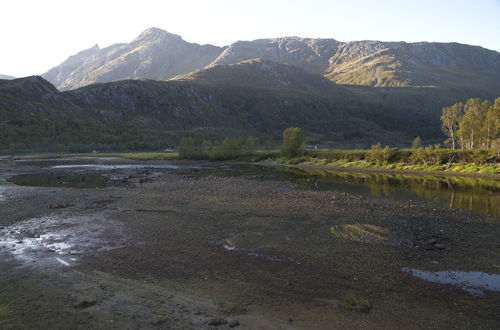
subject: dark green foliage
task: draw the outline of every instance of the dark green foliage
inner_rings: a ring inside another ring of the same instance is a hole
[[[304,153],[305,148],[304,147],[304,138],[303,133],[301,129],[297,127],[292,127],[284,130],[283,135],[283,141],[282,152],[285,157],[292,158],[302,156]]]
[[[205,159],[216,160],[239,159],[253,155],[255,153],[258,143],[258,139],[251,136],[245,140],[240,137],[233,138],[227,137],[218,143],[207,140],[204,139],[203,135],[198,134],[194,137],[187,137],[180,140],[179,147],[179,158],[184,159]]]

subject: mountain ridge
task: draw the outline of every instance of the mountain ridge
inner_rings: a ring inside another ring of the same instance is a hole
[[[246,60],[261,59],[299,67],[311,73],[320,74],[338,84],[370,86],[377,87],[419,87],[423,86],[450,87],[477,87],[492,92],[499,92],[500,84],[497,78],[500,74],[500,53],[480,47],[456,43],[419,42],[414,43],[400,42],[389,42],[370,40],[343,42],[331,39],[291,37],[238,41],[226,47],[221,47],[185,42],[182,37],[157,28],[148,28],[129,43],[112,45],[104,49],[93,47],[70,57],[60,65],[41,75],[61,90],[70,90],[98,82],[108,82],[126,79],[145,79],[166,80],[191,73],[197,70],[225,64],[235,64]]]
[[[0,138],[2,146],[38,146],[42,143],[53,148],[53,144],[84,150],[156,149],[166,145],[175,146],[182,137],[203,133],[207,139],[219,140],[227,136],[257,136],[263,139],[271,137],[278,141],[284,128],[291,127],[302,127],[309,143],[354,144],[368,145],[378,142],[394,145],[408,143],[417,135],[436,142],[441,140],[439,115],[442,107],[474,97],[493,99],[499,95],[467,88],[411,87],[402,88],[338,85],[319,74],[314,74],[295,66],[265,60],[255,59],[233,64],[213,66],[165,81],[132,79],[113,82],[91,84],[74,90],[61,92],[41,77],[31,77],[10,81],[0,80]]]

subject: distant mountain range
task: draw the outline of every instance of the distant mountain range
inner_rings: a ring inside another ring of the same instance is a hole
[[[41,75],[61,90],[70,90],[94,83],[109,82],[127,79],[144,79],[165,80],[197,70],[223,64],[233,64],[256,58],[299,67],[308,72],[323,75],[334,83],[380,87],[459,87],[474,88],[497,93],[500,89],[500,53],[479,47],[453,43],[432,43],[422,42],[416,43],[369,41],[340,42],[333,39],[315,39],[292,37],[246,41],[239,41],[227,47],[194,44],[184,41],[181,37],[156,28],[149,28],[128,44],[116,44],[103,49],[95,46],[70,57],[60,65]]]
[[[15,77],[13,76],[6,75],[0,74],[0,79],[9,80],[15,79]]]
[[[128,44],[118,44],[102,49],[96,46],[75,55],[42,76],[0,81],[0,149],[65,150],[93,150],[155,149],[177,145],[180,138],[200,132],[207,138],[216,140],[228,136],[255,136],[279,140],[283,129],[292,126],[303,127],[308,143],[328,143],[333,145],[356,144],[369,145],[378,142],[394,145],[408,144],[417,134],[427,141],[442,141],[439,117],[443,106],[474,97],[490,99],[500,96],[500,53],[477,47],[452,43],[417,43],[365,41],[342,43],[332,39],[278,38],[235,43],[226,48],[187,43],[180,37],[152,27]]]

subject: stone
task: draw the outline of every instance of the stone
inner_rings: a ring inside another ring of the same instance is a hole
[[[213,326],[218,326],[227,324],[228,322],[227,320],[219,318],[215,318],[209,321],[208,325]]]
[[[236,327],[240,325],[240,322],[237,320],[231,320],[233,321],[229,322],[228,326],[231,328],[232,328]]]
[[[447,247],[443,244],[439,243],[435,244],[434,243],[434,247],[437,249],[440,249],[441,250],[446,248]]]

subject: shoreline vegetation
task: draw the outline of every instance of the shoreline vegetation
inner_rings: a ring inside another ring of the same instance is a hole
[[[291,158],[284,156],[280,150],[256,150],[250,153],[239,154],[234,157],[219,158],[214,159],[205,154],[190,158],[182,157],[178,152],[108,153],[82,154],[72,154],[76,156],[103,157],[117,157],[139,161],[171,161],[184,159],[191,160],[230,161],[238,161],[274,165],[281,165],[330,169],[346,169],[360,171],[366,171],[416,172],[449,174],[458,175],[471,175],[469,174],[500,177],[500,157],[495,150],[467,150],[437,149],[428,147],[415,149],[405,149],[387,148],[371,150],[335,150],[305,151],[303,155]]]
[[[312,150],[306,150],[304,134],[300,127],[290,127],[284,130],[281,150],[276,150],[277,144],[272,137],[262,143],[261,139],[251,136],[246,138],[238,137],[227,137],[220,141],[207,140],[201,133],[180,139],[177,152],[92,153],[79,155],[98,157],[118,157],[140,161],[173,160],[191,160],[261,162],[265,161],[269,164],[273,164],[318,167],[358,169],[367,171],[418,172],[435,172],[452,174],[474,174],[500,177],[500,96],[493,103],[476,98],[470,99],[465,103],[458,103],[442,109],[442,130],[448,138],[444,143],[451,147],[448,149],[442,148],[440,144],[423,146],[421,138],[417,136],[409,149],[401,149],[388,146],[383,147],[380,143],[372,145],[371,150],[319,150],[314,145]],[[259,145],[265,150],[258,150]],[[456,149],[459,145],[463,149]]]

